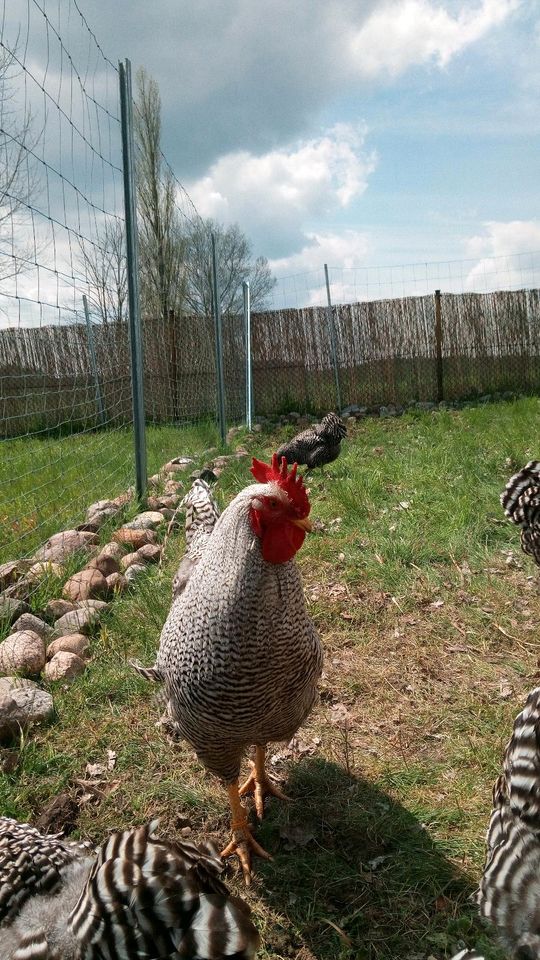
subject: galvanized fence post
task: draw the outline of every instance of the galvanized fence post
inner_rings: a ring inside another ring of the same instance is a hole
[[[82,297],[85,316],[90,360],[95,386],[96,404],[98,412],[98,417],[101,425],[103,426],[105,422],[105,413],[99,378],[93,333],[89,311],[87,298],[84,293]]]
[[[146,446],[141,325],[138,280],[138,260],[134,137],[132,99],[131,62],[127,59],[119,64],[124,195],[126,236],[127,269],[132,392],[135,448],[136,492],[139,499],[144,496],[147,483]]]
[[[327,314],[331,348],[332,360],[334,373],[337,411],[338,415],[341,411],[342,405],[337,350],[337,342],[331,297],[329,280],[328,267],[325,263],[324,268],[327,296]]]
[[[212,232],[211,237],[212,251],[213,295],[213,308],[215,328],[216,362],[217,385],[218,395],[218,417],[221,440],[224,445],[226,441],[226,422],[225,399],[224,377],[223,360],[222,327],[219,284],[218,279],[217,261],[216,240],[215,236]]]
[[[246,356],[246,421],[247,429],[251,431],[252,427],[253,405],[252,370],[251,341],[251,315],[250,292],[249,282],[245,281],[242,283],[243,289],[243,306],[245,330]]]
[[[441,402],[444,398],[443,366],[442,345],[442,322],[441,299],[441,290],[435,290],[435,349],[436,371],[437,397],[437,401]]]

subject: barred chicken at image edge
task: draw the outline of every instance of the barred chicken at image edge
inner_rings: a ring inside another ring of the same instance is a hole
[[[252,960],[259,944],[259,937],[250,917],[250,908],[240,899],[232,896],[218,877],[224,866],[212,844],[174,843],[155,837],[157,822],[112,835],[94,853],[88,845],[69,842],[6,818],[0,818],[0,957],[4,960],[159,960],[166,957],[170,960]]]
[[[333,462],[339,455],[341,448],[341,441],[347,434],[347,429],[342,419],[336,413],[329,413],[322,419],[321,423],[307,429],[298,434],[278,449],[277,454],[278,458],[284,457],[289,464],[305,465],[310,469],[321,467],[325,464]]]
[[[167,701],[167,720],[175,735],[191,744],[203,764],[224,783],[230,802],[232,838],[221,856],[238,855],[247,884],[251,880],[251,853],[270,860],[269,855],[252,836],[241,797],[253,791],[258,818],[263,818],[265,794],[287,799],[265,771],[266,746],[270,742],[289,741],[309,714],[317,698],[317,683],[322,670],[322,649],[316,629],[307,612],[300,573],[294,559],[312,525],[308,519],[310,504],[295,463],[289,473],[285,459],[274,454],[270,466],[254,458],[251,471],[256,481],[240,492],[217,519],[217,508],[208,501],[208,490],[199,487],[190,498],[192,540],[175,578],[175,596],[161,635],[155,666],[147,668],[132,664],[147,679],[164,682]],[[240,767],[244,752],[255,744],[255,759],[249,779],[239,787]]]
[[[540,565],[540,461],[532,460],[509,480],[501,498],[501,502],[506,514],[512,522],[521,527],[521,547],[526,554],[532,556],[537,565]]]

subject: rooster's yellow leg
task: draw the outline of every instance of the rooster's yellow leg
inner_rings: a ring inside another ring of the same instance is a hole
[[[256,811],[259,819],[263,819],[264,809],[264,796],[270,794],[282,800],[290,800],[273,781],[269,777],[265,768],[265,747],[261,746],[256,746],[255,761],[250,761],[252,769],[251,773],[247,780],[242,786],[239,791],[239,795],[243,796],[250,792],[254,793]]]
[[[240,801],[238,781],[227,787],[232,817],[231,824],[233,838],[221,853],[221,857],[225,858],[234,854],[238,855],[247,887],[251,881],[251,853],[267,860],[273,859],[257,842],[252,835],[248,824],[246,811]]]

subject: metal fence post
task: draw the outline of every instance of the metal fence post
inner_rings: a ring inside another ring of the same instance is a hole
[[[124,193],[126,235],[127,268],[132,392],[135,449],[136,487],[137,498],[141,499],[144,495],[147,483],[146,447],[143,374],[142,340],[138,282],[138,264],[134,143],[131,72],[131,62],[127,59],[119,64]]]
[[[341,411],[342,406],[341,397],[341,392],[337,352],[337,342],[332,304],[331,299],[328,269],[327,264],[324,264],[324,268],[327,296],[327,314],[330,337],[331,349],[335,383],[337,411],[338,415]]]
[[[253,411],[252,407],[253,399],[252,376],[251,337],[251,315],[250,292],[249,282],[244,281],[242,285],[243,289],[243,306],[245,329],[246,357],[246,421],[247,429],[251,431],[252,427],[252,419]]]
[[[224,445],[226,441],[226,422],[223,356],[221,311],[218,278],[216,243],[215,235],[212,232],[211,236],[212,250],[213,294],[213,308],[215,328],[216,360],[217,385],[218,393],[218,417],[221,439]]]
[[[88,343],[91,366],[95,384],[96,404],[98,411],[99,423],[103,426],[105,422],[105,413],[99,378],[93,333],[89,311],[87,298],[84,293],[82,297],[86,323]]]
[[[437,401],[441,402],[444,398],[443,367],[442,344],[442,324],[441,301],[441,290],[435,290],[435,349],[436,371],[437,397]]]

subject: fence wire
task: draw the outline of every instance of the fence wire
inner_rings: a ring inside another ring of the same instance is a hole
[[[45,7],[36,0],[5,8],[0,30],[0,437],[4,440],[0,468],[0,559],[10,560],[31,553],[49,534],[82,520],[89,502],[123,491],[132,482],[133,466],[130,431],[131,391],[125,302],[121,293],[125,271],[121,149],[117,70],[105,56],[76,3]],[[84,310],[83,295],[88,297],[88,313]]]
[[[205,440],[217,440],[218,390],[214,291],[220,303],[226,424],[243,422],[246,416],[247,354],[251,350],[254,417],[273,417],[293,410],[317,414],[354,405],[368,411],[511,392],[540,391],[540,253],[397,266],[320,269],[268,282],[263,261],[253,265],[251,339],[247,344],[242,304],[242,282],[247,276],[241,227],[222,229],[202,219],[161,150],[159,91],[144,71],[135,78],[135,136],[144,401],[151,473],[174,454],[187,453],[183,440],[205,423]],[[88,503],[123,492],[134,482],[133,389],[131,382],[118,70],[106,56],[76,1],[54,7],[30,0],[5,12],[0,27],[0,498],[0,562],[28,555],[54,531],[82,522]],[[212,233],[217,240],[217,273],[212,273]]]

